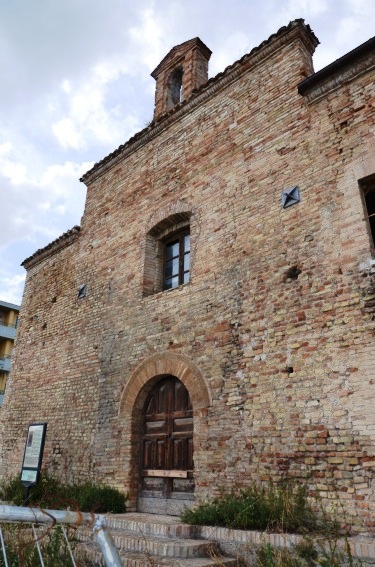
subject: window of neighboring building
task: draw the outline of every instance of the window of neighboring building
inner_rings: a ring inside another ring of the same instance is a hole
[[[360,181],[360,185],[364,201],[364,205],[369,234],[372,248],[373,252],[375,251],[375,175],[373,175]]]
[[[170,289],[189,282],[190,276],[190,234],[185,230],[165,241],[164,246],[164,264],[163,287],[164,290]]]
[[[0,374],[0,408],[3,404],[3,401],[5,392],[6,384],[6,374]]]

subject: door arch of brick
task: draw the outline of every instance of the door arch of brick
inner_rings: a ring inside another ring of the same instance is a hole
[[[163,375],[172,375],[178,378],[182,382],[189,392],[190,398],[195,412],[201,409],[205,409],[211,405],[211,398],[209,389],[206,381],[202,374],[196,365],[186,357],[182,355],[165,353],[153,355],[148,358],[139,365],[133,372],[123,390],[121,397],[119,411],[119,415],[134,413],[134,409],[140,409],[143,405],[150,390],[158,378]],[[149,387],[140,398],[139,394],[147,383]]]
[[[121,460],[121,470],[118,471],[117,482],[124,487],[128,494],[127,510],[135,510],[136,506],[138,491],[140,452],[140,437],[142,414],[145,402],[154,385],[165,375],[174,376],[180,380],[188,390],[193,409],[194,427],[194,437],[197,441],[205,436],[207,428],[207,411],[211,403],[211,397],[208,385],[203,375],[197,366],[184,355],[164,353],[152,355],[144,361],[134,370],[123,389],[120,400],[118,417],[121,434],[120,448]],[[194,459],[199,461],[199,455],[194,451]]]

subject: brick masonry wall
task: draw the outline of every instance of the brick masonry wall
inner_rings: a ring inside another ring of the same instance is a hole
[[[20,470],[28,424],[32,422],[49,422],[44,459],[50,473],[58,472],[70,481],[78,476],[85,477],[92,475],[92,463],[91,448],[96,429],[97,398],[99,369],[95,347],[91,335],[87,343],[85,323],[87,317],[93,316],[90,301],[77,301],[77,288],[81,282],[80,277],[78,247],[72,245],[31,269],[28,274],[23,301],[23,310],[20,318],[16,345],[14,365],[6,395],[6,403],[2,417],[2,450],[7,457],[2,469],[17,474]]]
[[[2,473],[19,471],[27,423],[33,420],[49,421],[44,465],[68,479],[91,476],[129,491],[132,505],[137,495],[139,460],[140,411],[148,384],[133,393],[134,411],[119,400],[139,365],[156,355],[170,362],[181,381],[197,382],[196,401],[204,379],[212,402],[195,413],[194,454],[197,498],[204,498],[237,485],[289,476],[305,481],[328,502],[337,493],[357,530],[370,530],[375,526],[374,452],[375,421],[374,417],[373,278],[369,269],[370,247],[357,180],[375,172],[373,115],[374,107],[373,74],[366,73],[311,104],[297,93],[297,84],[304,78],[309,64],[308,52],[297,37],[183,116],[90,183],[80,237],[75,243],[33,267],[28,274],[11,383],[2,413]],[[144,270],[147,235],[153,225],[176,211],[189,211],[192,249],[191,282],[177,289],[144,297]],[[284,210],[281,206],[281,191],[296,184],[301,188],[301,203]],[[76,294],[80,284],[88,284],[88,297],[77,301]],[[301,271],[297,279],[288,278],[288,270],[296,266]],[[192,362],[179,367],[175,355]]]

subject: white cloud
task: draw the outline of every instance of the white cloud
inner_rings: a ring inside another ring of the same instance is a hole
[[[5,142],[1,144],[0,145],[0,158],[2,157],[6,157],[12,150],[12,144],[9,142]]]
[[[81,164],[69,161],[62,164],[56,164],[49,166],[46,170],[42,175],[40,185],[51,187],[49,186],[56,184],[56,180],[61,179],[66,179],[68,178],[75,181],[94,164],[91,162],[83,162]],[[61,195],[61,189],[59,193]],[[64,190],[62,194],[65,194]]]
[[[96,82],[101,83],[105,85],[118,79],[120,75],[125,74],[129,72],[129,68],[122,56],[119,53],[117,56],[113,56],[108,60],[99,62],[94,68],[94,78]]]
[[[84,141],[82,136],[79,132],[75,123],[71,118],[63,118],[52,125],[52,130],[61,146],[65,149],[72,148],[76,150],[80,149],[84,147]]]
[[[229,65],[251,50],[255,46],[250,44],[250,36],[242,31],[238,31],[228,35],[227,37],[223,38],[223,41],[215,52],[212,63],[210,65],[210,74],[213,76],[222,71]]]
[[[162,52],[163,44],[163,38],[169,37],[164,34],[164,25],[163,18],[157,15],[153,7],[141,11],[140,18],[140,24],[130,28],[129,33],[135,44],[137,44],[139,49],[138,54],[138,61],[143,63],[151,72],[155,66],[155,58],[157,58],[157,63],[167,54]]]
[[[346,8],[343,14],[339,17],[335,27],[334,39],[336,44],[341,46],[343,50],[348,51],[373,36],[375,24],[375,3],[371,0],[346,0],[344,4]],[[359,42],[358,38],[361,38]]]
[[[25,166],[20,162],[12,161],[9,156],[12,154],[13,148],[11,143],[7,142],[0,145],[0,170],[3,176],[7,178],[14,185],[19,185],[25,182],[27,170]]]
[[[289,0],[288,7],[292,18],[299,17],[295,14],[301,14],[305,18],[314,17],[319,16],[327,12],[329,8],[329,0]]]
[[[68,94],[71,93],[72,89],[72,86],[70,81],[66,79],[62,82],[62,83],[61,87],[64,92]]]
[[[19,304],[21,299],[23,289],[26,276],[26,273],[18,274],[10,276],[5,273],[0,272],[0,278],[1,300],[10,303]]]
[[[374,5],[373,0],[345,0],[348,9],[355,14],[367,17],[374,13]]]
[[[347,45],[352,42],[353,38],[354,38],[358,35],[358,31],[362,28],[361,24],[360,19],[356,19],[352,17],[347,17],[340,20],[339,24],[337,27],[334,36],[337,43],[343,43]],[[374,7],[375,10],[375,4]]]
[[[63,216],[66,214],[67,210],[65,205],[57,205],[54,209],[54,210],[56,213],[57,214]]]
[[[116,101],[111,104],[109,86],[123,77],[126,69],[126,64],[113,59],[96,65],[84,83],[65,82],[64,94],[65,98],[60,104],[60,108],[54,107],[54,114],[60,114],[60,118],[52,124],[52,132],[63,149],[83,150],[95,144],[110,147],[125,140],[137,130],[142,127],[136,117],[127,111],[124,101],[122,105]],[[61,118],[61,105],[66,107],[65,116]]]
[[[305,19],[306,23],[310,24],[317,18],[324,15],[328,12],[330,7],[337,0],[289,0],[282,2],[278,0],[270,0],[270,2],[264,1],[268,5],[267,7],[270,12],[270,16],[267,23],[269,28],[271,26],[271,32],[276,32],[279,27],[287,25],[291,21],[297,18],[301,18]]]
[[[38,241],[43,238],[48,243],[46,239],[55,238],[62,232],[76,223],[83,210],[85,193],[84,188],[78,181],[79,177],[93,166],[92,162],[77,163],[73,162],[66,162],[63,164],[51,165],[37,177],[25,177],[23,183],[13,187],[9,186],[7,192],[7,198],[2,204],[2,230],[0,234],[0,246],[5,246],[20,240]],[[1,186],[5,187],[5,179]]]

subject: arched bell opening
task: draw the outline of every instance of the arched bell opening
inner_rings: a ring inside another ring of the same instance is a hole
[[[171,74],[169,78],[168,84],[167,97],[167,110],[171,110],[174,106],[182,101],[182,95],[183,97],[182,89],[183,71],[182,67],[177,67]]]

